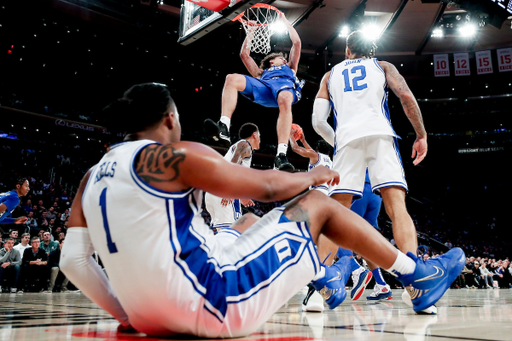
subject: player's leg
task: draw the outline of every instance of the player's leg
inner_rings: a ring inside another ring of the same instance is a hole
[[[275,169],[292,172],[294,169],[293,165],[289,162],[286,156],[288,146],[288,142],[293,119],[291,109],[294,98],[294,96],[292,92],[284,90],[285,91],[280,91],[277,97],[277,101],[279,108],[279,116],[277,122],[278,148],[274,164]]]
[[[363,197],[364,201],[364,212],[359,208],[354,209],[354,207],[359,200],[354,202],[352,206],[352,210],[357,213],[357,211],[361,212],[364,219],[375,228],[379,229],[377,220],[380,210],[382,202],[382,198],[371,191],[371,187],[365,183],[365,189]],[[367,298],[368,301],[372,301],[389,300],[393,298],[391,288],[384,280],[381,269],[370,261],[367,261],[368,266],[372,272],[375,283],[374,290]]]
[[[350,257],[349,263],[352,276],[353,286],[350,294],[352,300],[357,300],[361,297],[372,278],[372,272],[369,271],[356,262],[351,251],[346,250],[340,247],[337,252],[340,259],[344,256]],[[364,195],[361,199],[357,200],[352,203],[353,195],[349,194],[333,194],[331,197],[345,207],[349,208],[353,212],[360,216],[365,211],[366,205],[366,201]],[[356,210],[354,210],[354,206],[357,202]]]
[[[210,119],[205,120],[204,125],[204,130],[206,135],[212,138],[220,145],[228,148],[231,142],[229,132],[232,114],[236,108],[238,96],[238,92],[243,91],[246,87],[246,76],[239,74],[229,74],[226,78],[225,84],[223,89],[222,98],[221,119],[216,123]]]
[[[405,253],[408,252],[415,254],[418,246],[416,229],[412,220],[406,208],[405,201],[405,190],[401,187],[387,187],[380,189],[385,207],[386,211],[392,222],[393,234],[396,242],[401,251]]]

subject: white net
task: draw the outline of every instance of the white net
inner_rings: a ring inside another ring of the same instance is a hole
[[[250,40],[250,50],[255,53],[268,54],[271,50],[270,39],[274,32],[274,25],[279,19],[280,12],[269,5],[269,8],[265,7],[252,7],[246,10],[243,16],[239,20],[242,24],[246,33]]]

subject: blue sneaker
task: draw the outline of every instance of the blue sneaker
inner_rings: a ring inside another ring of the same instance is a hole
[[[373,272],[369,271],[362,267],[358,269],[353,271],[352,273],[353,287],[351,291],[351,300],[358,300],[362,295],[367,286],[373,277]]]
[[[435,304],[444,294],[450,287],[452,283],[461,272],[465,265],[466,261],[466,257],[461,248],[454,248],[445,254],[436,258],[429,259],[425,261],[409,252],[407,254],[416,264],[416,268],[414,273],[406,275],[400,275],[396,278],[406,287],[411,286],[408,290],[411,296],[414,312],[420,312]]]
[[[345,286],[351,273],[350,268],[350,258],[346,257],[342,257],[338,262],[330,267],[321,264],[325,270],[325,276],[322,278],[312,282],[313,287],[321,294],[330,309],[334,309],[342,303],[345,299],[347,294],[346,291]]]

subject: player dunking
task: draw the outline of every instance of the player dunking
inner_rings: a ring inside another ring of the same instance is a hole
[[[274,166],[276,170],[293,171],[294,167],[286,158],[288,138],[292,123],[292,105],[299,101],[301,97],[301,90],[304,82],[297,79],[296,75],[301,52],[301,41],[299,35],[283,14],[280,15],[288,30],[292,44],[288,62],[282,53],[270,53],[262,60],[259,67],[250,55],[250,46],[252,38],[250,33],[245,38],[240,55],[243,62],[252,77],[239,74],[231,74],[227,76],[222,96],[222,109],[220,121],[216,123],[208,118],[205,122],[205,131],[207,135],[212,136],[222,145],[226,147],[230,145],[229,131],[231,119],[237,103],[238,92],[256,103],[266,107],[279,107],[279,114],[277,125],[278,146]]]
[[[397,143],[397,136],[391,125],[387,100],[388,86],[399,97],[406,115],[412,124],[417,136],[413,146],[414,165],[419,164],[427,154],[427,137],[421,113],[415,98],[403,78],[392,64],[372,58],[374,51],[374,44],[367,39],[361,31],[356,31],[347,36],[346,60],[338,64],[324,76],[314,104],[313,125],[316,131],[327,141],[335,145],[335,154],[332,167],[340,173],[340,183],[331,189],[330,196],[347,207],[351,206],[353,196],[362,197],[365,170],[368,169],[372,190],[380,190],[386,210],[393,223],[393,233],[398,246],[404,252],[416,253],[417,245],[416,229],[405,205],[406,182]],[[332,102],[336,125],[336,135],[327,122],[327,118],[330,112]],[[376,268],[374,264],[367,260],[371,268]]]
[[[465,255],[461,249],[454,248],[439,258],[423,261],[411,254],[407,256],[397,250],[363,219],[318,191],[311,191],[272,211],[260,219],[253,215],[245,215],[235,225],[253,225],[229,247],[225,248],[220,245],[200,214],[202,190],[220,197],[239,198],[252,198],[263,201],[281,200],[298,194],[310,186],[324,183],[337,184],[339,180],[337,173],[325,167],[317,167],[310,172],[289,174],[272,170],[260,171],[228,162],[212,149],[198,143],[180,141],[181,131],[178,112],[168,90],[163,86],[151,83],[133,86],[104,113],[116,122],[111,125],[128,133],[125,142],[113,147],[83,178],[74,201],[66,242],[62,250],[60,268],[84,294],[110,313],[126,327],[132,326],[138,331],[157,336],[184,334],[216,338],[240,337],[252,333],[309,281],[324,295],[331,308],[337,306],[344,298],[344,270],[336,265],[329,268],[320,264],[313,244],[322,233],[337,243],[358,253],[393,273],[406,286],[412,285],[422,296],[413,301],[415,310],[432,304],[442,296],[465,264]],[[94,250],[101,256],[108,278],[91,256]],[[140,257],[135,248],[145,250],[145,257]],[[125,120],[127,113],[139,119]]]
[[[217,230],[230,227],[235,221],[241,217],[241,205],[248,206],[254,206],[254,202],[248,198],[244,200],[221,198],[206,192],[205,197],[206,210],[211,214],[211,227]],[[254,150],[258,150],[260,146],[260,133],[258,127],[252,123],[246,123],[239,129],[239,134],[240,140],[231,146],[224,157],[227,161],[247,167],[251,167],[252,154]]]

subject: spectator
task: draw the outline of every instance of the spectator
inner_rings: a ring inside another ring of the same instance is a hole
[[[0,233],[0,248],[3,248],[4,247],[4,243],[2,239],[2,235]]]
[[[25,224],[25,232],[27,232],[31,234],[32,235],[36,235],[39,231],[38,227],[37,222],[34,216],[34,212],[30,211],[32,212],[29,212],[27,217],[28,219],[26,223]]]
[[[59,240],[59,235],[62,231],[62,228],[59,226],[57,227],[53,230],[52,236],[52,240],[57,241],[61,242]]]
[[[54,207],[50,207],[47,214],[47,218],[48,220],[55,219],[56,219],[55,210],[54,212]]]
[[[58,242],[62,241],[65,237],[65,233],[64,232],[60,232],[58,236]]]
[[[31,247],[30,243],[29,245],[30,238],[30,234],[28,233],[23,233],[21,236],[21,241],[18,245],[14,246],[14,248],[16,251],[17,249],[20,254],[21,259],[23,258],[24,250]]]
[[[61,252],[61,250],[65,239],[61,240],[58,248],[50,253],[49,259],[50,269],[51,267],[50,285],[48,289],[47,293],[52,293],[57,279],[59,274],[64,278],[62,282],[61,288],[61,292],[68,292],[67,286],[69,281],[61,271],[60,273],[60,269],[59,265]]]
[[[33,237],[31,241],[31,248],[27,248],[24,252],[22,263],[23,267],[22,271],[23,275],[27,280],[29,285],[34,287],[35,291],[42,291],[47,288],[48,274],[49,274],[48,265],[48,255],[44,250],[40,248],[40,239],[37,237]]]
[[[449,241],[451,240],[447,240],[447,243],[446,241],[445,245],[448,249],[452,249],[453,248],[453,244]]]
[[[51,235],[51,240],[53,240],[53,236],[52,234],[56,227],[55,224],[55,219],[49,219],[49,224],[47,229],[48,233],[49,231]]]
[[[70,213],[69,214],[69,209],[66,209],[62,215],[61,216],[61,220],[62,222],[66,221],[69,217]]]
[[[483,288],[492,289],[493,285],[493,276],[489,271],[487,268],[487,265],[485,261],[481,264],[480,273],[481,271],[481,276],[480,287]]]
[[[5,242],[4,248],[0,250],[0,285],[4,273],[8,274],[11,284],[11,293],[16,293],[17,289],[17,284],[20,273],[21,257],[18,250],[13,249],[14,244],[14,240],[11,238],[7,238]]]
[[[18,230],[16,229],[11,229],[9,232],[9,238],[12,238],[14,241],[14,245],[12,246],[15,246],[19,244],[18,235]]]
[[[37,209],[40,215],[41,215],[43,211],[46,211],[46,209],[43,205],[43,203],[44,205],[43,200],[39,200],[38,203]]]
[[[40,246],[40,248],[44,250],[47,254],[49,256],[51,252],[55,250],[59,247],[59,243],[54,241],[51,241],[51,235],[49,231],[44,231],[43,236],[43,242]]]
[[[29,198],[22,206],[22,208],[26,213],[27,211],[27,214],[31,212],[32,212],[33,209],[32,202]]]
[[[47,211],[42,211],[41,213],[41,217],[39,218],[37,222],[38,226],[41,230],[45,230],[47,229],[49,224],[49,220],[47,218]]]

